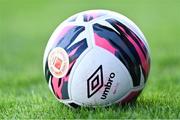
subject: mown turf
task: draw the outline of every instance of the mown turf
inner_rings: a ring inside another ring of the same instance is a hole
[[[0,83],[0,119],[21,118],[90,118],[88,119],[95,118],[180,118],[180,46],[180,17],[179,13],[180,9],[180,0],[112,0],[59,0],[54,1],[42,0],[10,0],[0,0]],[[152,64],[150,76],[146,87],[134,106],[130,106],[128,105],[124,107],[114,106],[107,108],[87,109],[88,108],[74,109],[69,108],[58,102],[50,92],[42,72],[42,58],[44,49],[51,34],[58,24],[71,15],[77,12],[90,9],[101,9],[99,8],[113,10],[121,13],[127,16],[135,22],[142,30],[147,38],[151,48]]]

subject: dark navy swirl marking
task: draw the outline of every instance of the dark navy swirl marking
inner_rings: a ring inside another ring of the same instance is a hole
[[[69,58],[69,61],[70,63],[76,59],[80,56],[83,51],[84,53],[84,50],[88,47],[86,38],[84,38],[84,39],[76,43],[72,46],[69,48],[66,47],[65,49],[68,54],[69,56],[70,54]],[[75,53],[71,55],[72,52],[73,52]]]
[[[75,26],[69,30],[59,41],[56,46],[56,47],[60,47],[66,49],[64,48],[68,47],[68,45],[69,45],[76,39],[79,34],[85,30],[85,27],[83,26]]]
[[[145,82],[147,79],[150,67],[150,57],[147,49],[145,45],[141,39],[131,30],[123,24],[120,22],[114,19],[107,19],[106,21],[110,23],[111,25],[115,27],[118,32],[120,32],[121,36],[126,39],[131,43],[129,44],[132,44],[135,49],[135,53],[136,52],[139,59],[139,63],[142,69],[143,74],[145,78]]]
[[[98,24],[94,24],[93,27],[95,34],[107,41],[115,48],[115,53],[112,53],[118,58],[119,58],[121,62],[125,65],[129,72],[133,80],[133,85],[135,86],[139,86],[140,84],[141,73],[140,69],[141,61],[137,52],[137,51],[134,46],[128,39],[125,34],[120,31],[120,34],[115,31],[112,29],[108,27]]]
[[[136,43],[139,47],[143,53],[146,58],[148,53],[147,49],[144,44],[137,35],[123,24],[120,22],[114,19],[107,19],[106,21],[110,23],[118,32],[125,34],[124,31],[129,35],[132,37],[132,38]],[[121,26],[124,30],[123,32],[120,28]]]

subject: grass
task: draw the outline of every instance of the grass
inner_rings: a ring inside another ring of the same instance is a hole
[[[180,17],[178,11],[180,11],[180,0],[141,0],[137,1],[131,0],[116,0],[112,1],[104,0],[85,0],[87,1],[79,0],[74,1],[72,0],[51,1],[45,0],[16,0],[12,1],[6,0],[0,0],[0,70],[0,119],[35,118],[90,118],[88,119],[97,118],[180,118],[180,55],[179,51],[180,39],[179,30],[180,32]],[[71,15],[77,12],[89,9],[101,9],[99,8],[113,10],[121,13],[127,16],[131,19],[141,28],[148,40],[151,50],[152,64],[150,76],[147,84],[143,92],[138,99],[136,104],[133,106],[128,105],[124,107],[116,106],[115,105],[108,108],[104,108],[90,109],[86,108],[74,109],[69,108],[58,102],[50,92],[42,72],[42,58],[45,46],[51,34],[58,24]]]

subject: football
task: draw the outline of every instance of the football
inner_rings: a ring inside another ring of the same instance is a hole
[[[75,107],[80,106],[92,107],[101,106],[108,106],[114,104],[122,104],[131,102],[136,100],[139,95],[142,91],[144,87],[148,77],[150,69],[150,51],[146,39],[140,29],[128,18],[118,13],[107,10],[90,10],[81,12],[74,15],[67,19],[58,26],[50,38],[45,49],[43,61],[43,66],[44,74],[50,89],[58,101],[59,101],[69,106]]]

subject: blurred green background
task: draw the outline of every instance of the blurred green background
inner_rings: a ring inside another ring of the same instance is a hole
[[[12,118],[180,118],[180,46],[180,0],[100,0],[20,0],[0,0],[0,83],[0,119],[5,118],[7,119]],[[43,53],[47,42],[52,33],[59,23],[60,23],[68,17],[80,11],[88,10],[90,9],[109,9],[123,14],[135,22],[145,34],[151,49],[152,65],[149,79],[145,89],[139,98],[135,106],[125,106],[124,108],[116,106],[113,106],[109,108],[97,108],[96,110],[83,108],[77,110],[71,109],[58,102],[50,92],[47,84],[43,75],[42,66]]]

